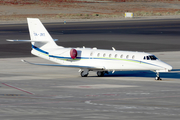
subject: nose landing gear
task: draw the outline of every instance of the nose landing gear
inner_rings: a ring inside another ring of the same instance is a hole
[[[159,75],[159,71],[158,73],[157,71],[155,80],[162,80]]]

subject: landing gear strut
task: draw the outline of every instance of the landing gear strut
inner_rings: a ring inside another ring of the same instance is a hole
[[[155,80],[162,80],[159,75],[159,71],[158,73],[157,71]]]

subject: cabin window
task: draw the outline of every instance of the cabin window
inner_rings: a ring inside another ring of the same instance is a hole
[[[132,58],[133,59],[136,57],[133,55]]]
[[[129,55],[127,55],[126,57],[128,60],[129,56]]]
[[[111,54],[109,54],[109,57],[111,57]]]
[[[120,58],[123,58],[123,55],[121,55]]]
[[[97,55],[99,58],[100,54],[100,53],[98,53]]]
[[[104,53],[103,56],[104,57],[107,55]]]
[[[115,58],[117,58],[117,54],[115,54]]]

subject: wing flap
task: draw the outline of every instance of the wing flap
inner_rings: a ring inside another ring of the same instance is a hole
[[[73,65],[67,65],[53,64],[46,64],[36,63],[32,63],[25,60],[21,60],[22,62],[27,63],[33,65],[47,66],[61,67],[65,67],[76,68],[86,69],[85,68],[87,69],[96,70],[104,70],[104,67],[96,66],[87,66]]]

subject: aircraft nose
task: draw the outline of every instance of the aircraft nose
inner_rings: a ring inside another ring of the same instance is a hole
[[[172,66],[169,65],[169,64],[166,63],[161,61],[159,64],[161,64],[161,70],[159,70],[159,72],[168,72],[172,70]],[[158,71],[158,70],[157,71]]]
[[[168,65],[167,67],[168,71],[171,71],[172,70],[172,66]]]
[[[171,67],[169,64],[166,64],[165,69],[169,71],[173,70],[172,69],[172,65]]]

